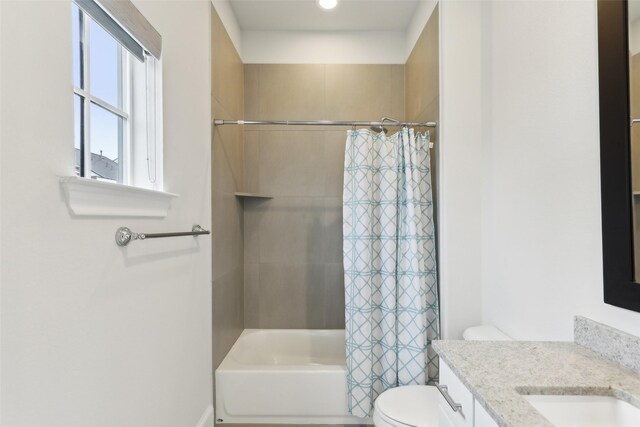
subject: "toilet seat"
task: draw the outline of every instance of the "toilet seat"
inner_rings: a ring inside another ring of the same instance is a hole
[[[438,427],[438,393],[436,388],[432,386],[420,385],[411,385],[409,386],[403,386],[388,390],[381,394],[376,400],[374,407],[374,423],[376,427]]]

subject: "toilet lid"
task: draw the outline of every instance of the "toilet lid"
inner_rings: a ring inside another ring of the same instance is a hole
[[[396,422],[400,425],[404,425],[418,427],[437,427],[438,423],[438,412],[437,407],[438,397],[438,393],[435,387],[431,386],[417,385],[403,386],[388,390],[382,393],[375,401],[375,410],[384,417]]]

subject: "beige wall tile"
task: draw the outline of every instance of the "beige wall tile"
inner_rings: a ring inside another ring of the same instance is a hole
[[[342,214],[343,210],[342,197],[336,197],[334,198],[325,198],[324,200],[322,228],[324,235],[323,261],[329,263],[342,263],[343,257],[343,245]]]
[[[436,9],[431,16],[420,36],[405,65],[405,115],[409,121],[409,117],[414,117],[425,110],[428,105],[432,103],[439,93],[439,73],[438,12],[436,5]]]
[[[239,119],[243,117],[244,107],[244,77],[243,64],[224,27],[214,8],[211,8],[212,12],[212,85],[213,97],[221,103],[226,109],[230,113]]]
[[[256,193],[260,192],[260,178],[259,174],[260,166],[260,132],[256,131],[247,131],[245,128],[244,139],[244,192]]]
[[[259,165],[259,185],[260,191],[266,194],[276,196],[300,196],[304,197],[317,196],[323,196],[325,192],[325,172],[323,168],[324,144],[322,132],[312,131],[260,131]]]
[[[261,116],[260,107],[260,64],[244,64],[244,93],[245,119],[256,120],[265,119]]]
[[[406,104],[405,113],[409,117],[424,109],[425,105],[424,95],[426,84],[426,75],[427,70],[426,63],[425,40],[421,37],[418,41],[411,54],[405,68],[406,87],[405,100]]]
[[[333,120],[350,120],[375,121],[384,116],[389,116],[393,115],[391,98],[392,66],[388,65],[349,65],[331,64],[326,66],[326,99],[328,119]]]
[[[268,201],[256,208],[260,212],[257,220],[259,229],[260,263],[286,262],[303,264],[301,263],[320,262],[323,257],[326,245],[326,238],[328,231],[324,226],[324,203],[322,198],[306,198],[298,197],[292,198],[280,197]]]
[[[245,328],[260,328],[259,315],[260,317],[260,285],[259,264],[245,264],[244,269],[244,324]]]
[[[260,267],[260,328],[324,328],[324,266],[320,264],[304,264],[262,263]]]
[[[241,268],[244,260],[243,230],[243,210],[240,201],[232,194],[212,190],[212,233],[214,237],[214,241],[212,246],[213,266],[213,278],[220,277],[237,268]]]
[[[212,298],[214,306],[212,321],[214,338],[213,343],[213,364],[214,370],[220,364],[239,335],[242,332],[244,320],[244,293],[243,286],[240,286],[240,292],[238,292],[238,283],[243,283],[243,269],[239,268],[231,271],[225,275],[220,277],[213,281]],[[219,301],[224,301],[224,304],[220,304]]]
[[[345,299],[344,276],[344,271],[342,262],[334,263],[325,264],[325,327],[331,329],[341,329],[345,327]]]
[[[245,322],[252,327],[269,328],[344,328],[344,282],[342,270],[342,204],[344,153],[347,129],[319,127],[271,127],[245,126],[245,182],[247,187],[276,197],[265,201],[244,201]],[[377,120],[384,116],[390,116],[401,120],[405,118],[405,65],[285,65],[245,65],[245,108],[249,119],[313,120],[318,119],[353,120]],[[288,301],[288,310],[282,310],[283,301]]]
[[[231,125],[215,126],[213,132],[212,155],[213,157],[212,162],[213,166],[212,170],[213,184],[214,189],[231,193],[238,191],[244,187],[244,167],[243,154],[244,148],[243,137],[244,139],[243,130],[240,126]]]
[[[316,120],[325,117],[324,83],[325,79],[325,66],[313,64],[261,64],[259,68],[259,78],[257,102],[259,106],[259,120]]]
[[[330,197],[341,197],[343,192],[344,171],[345,148],[347,137],[347,131],[341,130],[339,131],[327,131],[323,132],[325,157],[324,170],[326,179],[325,190],[325,196]]]
[[[342,198],[297,198],[278,198],[260,204],[254,203],[245,209],[245,327],[276,328],[341,328],[337,312],[344,311],[343,278],[335,270],[342,265]],[[256,255],[251,245],[260,245],[259,258],[260,270],[255,273]],[[276,302],[287,300],[287,307],[294,305],[297,307],[281,311],[276,310]],[[328,271],[337,279],[327,282],[325,271],[328,265],[333,265]],[[251,229],[260,236],[248,238]],[[309,306],[311,300],[316,306]]]
[[[391,116],[389,117],[399,120],[405,120],[405,66],[403,65],[391,65]]]
[[[243,202],[244,212],[244,264],[249,264],[260,263],[260,240],[261,222],[265,212],[269,210],[268,205],[270,199],[252,198],[245,198]]]

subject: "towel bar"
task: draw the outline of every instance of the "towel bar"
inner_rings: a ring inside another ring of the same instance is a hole
[[[127,246],[131,240],[142,240],[154,238],[176,237],[181,236],[191,236],[206,235],[210,234],[210,230],[206,230],[197,224],[193,226],[191,231],[185,232],[152,233],[137,233],[133,232],[127,227],[121,227],[117,229],[115,236],[116,244],[119,246]]]

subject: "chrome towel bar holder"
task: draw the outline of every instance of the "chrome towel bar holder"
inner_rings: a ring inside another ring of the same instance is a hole
[[[119,246],[126,246],[133,240],[142,240],[156,238],[187,236],[209,235],[211,231],[203,229],[200,225],[196,225],[193,226],[191,231],[185,232],[152,233],[137,233],[133,232],[127,227],[121,227],[116,230],[115,236],[116,244]]]

